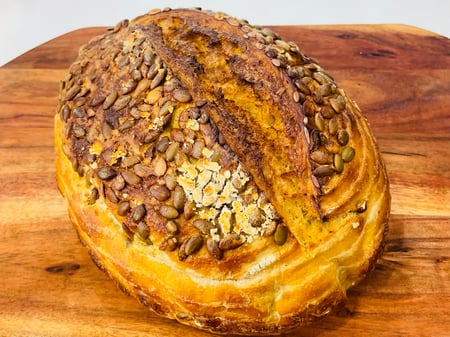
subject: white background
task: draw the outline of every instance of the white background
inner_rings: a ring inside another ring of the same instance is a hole
[[[267,25],[337,24],[368,23],[399,23],[412,25],[450,37],[450,0],[377,0],[373,1],[355,0],[257,0],[253,1],[237,0],[179,1],[125,0],[118,1],[106,0],[0,0],[0,66],[25,52],[57,36],[79,28],[95,26],[111,26],[126,18],[131,19],[153,8],[173,7],[197,7],[225,12],[233,16],[246,19],[252,24]]]

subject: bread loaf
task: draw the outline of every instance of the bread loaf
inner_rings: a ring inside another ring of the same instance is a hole
[[[198,328],[218,333],[256,335],[279,334],[299,327],[327,314],[345,302],[347,289],[362,280],[373,267],[382,250],[389,215],[390,199],[385,167],[368,123],[357,106],[315,60],[303,54],[294,43],[285,41],[272,31],[226,15],[197,9],[153,10],[131,21],[126,20],[82,46],[61,87],[55,122],[56,170],[58,186],[67,203],[70,218],[94,262],[126,292],[158,314]]]

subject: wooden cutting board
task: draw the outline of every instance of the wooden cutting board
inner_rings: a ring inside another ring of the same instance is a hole
[[[306,53],[317,58],[358,103],[370,121],[387,165],[392,190],[392,212],[385,252],[371,275],[359,285],[350,290],[345,309],[309,327],[286,336],[450,336],[450,39],[417,28],[399,25],[344,25],[339,26],[280,26],[271,27],[287,40],[296,41]],[[121,292],[91,261],[69,222],[63,201],[56,187],[52,130],[59,83],[80,46],[94,36],[104,32],[105,28],[85,28],[63,35],[28,52],[0,68],[0,236],[0,336],[210,336],[210,334],[158,317]]]

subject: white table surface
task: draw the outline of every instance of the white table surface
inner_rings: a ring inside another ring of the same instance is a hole
[[[131,19],[154,8],[200,7],[225,12],[239,18],[244,18],[254,24],[268,25],[337,24],[367,23],[371,24],[382,23],[401,23],[423,28],[448,37],[450,36],[450,0],[378,0],[374,1],[352,0],[259,0],[252,1],[240,0],[177,1],[141,0],[124,1],[100,0],[77,0],[73,1],[49,0],[0,0],[0,66],[30,49],[64,33],[84,27],[99,26],[111,26],[125,18]]]

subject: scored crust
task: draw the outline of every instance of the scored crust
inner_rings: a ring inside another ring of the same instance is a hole
[[[382,249],[389,214],[390,198],[385,168],[369,126],[356,105],[315,60],[303,55],[295,44],[284,41],[271,31],[225,15],[196,9],[151,11],[131,21],[125,21],[83,46],[62,85],[55,123],[56,169],[58,185],[68,204],[70,218],[95,263],[127,292],[159,314],[189,325],[219,333],[261,335],[282,333],[306,324],[327,314],[345,302],[347,289],[361,280],[373,267]]]

